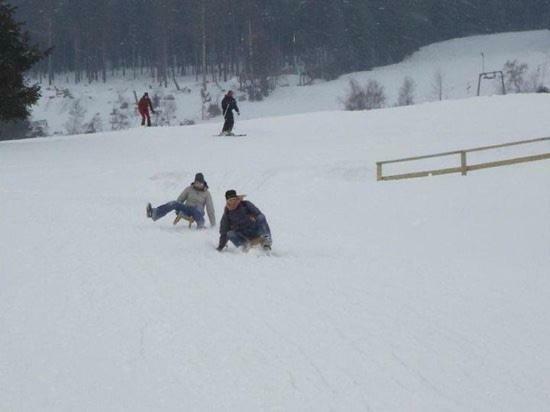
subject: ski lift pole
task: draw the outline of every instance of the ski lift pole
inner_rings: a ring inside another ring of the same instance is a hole
[[[233,116],[233,128],[231,129],[236,130],[236,122],[237,124],[236,120],[236,116]],[[238,114],[239,116],[241,115],[239,114]]]

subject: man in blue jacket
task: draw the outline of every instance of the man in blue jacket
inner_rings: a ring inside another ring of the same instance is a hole
[[[219,244],[217,250],[221,252],[226,246],[229,240],[237,247],[242,247],[243,251],[247,251],[251,245],[257,242],[261,244],[264,250],[268,251],[271,250],[272,240],[269,226],[265,217],[261,211],[251,202],[244,200],[244,195],[237,195],[236,190],[229,190],[225,193],[226,205],[223,216],[220,223],[220,235]]]

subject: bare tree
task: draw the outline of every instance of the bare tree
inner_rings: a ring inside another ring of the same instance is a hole
[[[432,94],[436,99],[440,101],[443,100],[444,96],[444,76],[440,68],[434,73],[434,75],[432,83]]]
[[[398,97],[397,106],[403,106],[414,105],[414,94],[416,85],[413,79],[407,76],[405,77],[402,85],[400,88]]]
[[[351,79],[349,83],[350,87],[350,91],[343,101],[346,110],[354,111],[357,110],[370,110],[384,107],[386,99],[384,92],[384,89],[377,81],[369,80],[366,87],[361,87],[355,79]]]
[[[366,109],[368,110],[382,108],[385,106],[386,99],[383,86],[381,86],[378,82],[373,80],[369,80],[367,84],[366,91],[365,90],[367,106]]]
[[[90,122],[84,125],[83,130],[85,134],[102,132],[103,130],[103,124],[102,119],[100,113],[96,113],[90,121]]]
[[[530,73],[528,83],[528,91],[533,92],[541,92],[548,89],[545,85],[548,69],[548,63],[544,63],[544,64],[537,66],[537,68],[534,72]]]
[[[76,99],[72,104],[69,113],[69,118],[65,125],[66,130],[69,135],[82,133],[83,129],[83,121],[86,113],[86,109],[83,106],[80,99]]]
[[[361,110],[365,110],[366,106],[366,99],[364,91],[357,81],[355,79],[351,79],[349,82],[350,89],[347,95],[343,100],[344,105],[346,110],[351,111]]]
[[[505,75],[506,89],[511,90],[516,93],[520,93],[526,91],[526,83],[524,77],[528,69],[528,65],[525,63],[521,63],[516,60],[510,61],[510,60],[505,63],[503,70]]]

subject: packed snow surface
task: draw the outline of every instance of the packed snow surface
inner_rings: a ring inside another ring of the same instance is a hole
[[[550,160],[469,173],[395,182],[376,182],[376,161],[548,136],[550,129],[550,97],[544,94],[473,98],[366,112],[328,112],[242,121],[238,127],[248,137],[213,137],[219,125],[137,129],[120,132],[0,143],[0,243],[0,411],[230,410],[341,411],[542,411],[550,406],[550,183]],[[266,214],[275,239],[272,257],[253,249],[247,255],[232,247],[217,253],[218,227],[202,231],[172,225],[172,214],[154,223],[145,217],[145,204],[174,200],[200,170],[211,187],[219,222],[227,188],[243,193]],[[550,142],[506,151],[506,156],[550,152]],[[489,158],[505,157],[503,151],[495,151]]]
[[[550,160],[470,173],[396,182],[375,182],[376,161],[550,136],[550,99],[547,95],[495,96],[435,103],[437,76],[445,100],[475,96],[479,71],[500,70],[507,60],[530,64],[525,80],[548,85],[550,30],[463,38],[426,46],[401,63],[299,88],[297,75],[278,78],[278,87],[264,102],[240,102],[242,115],[236,129],[248,137],[218,138],[219,118],[201,126],[143,129],[0,144],[0,188],[3,215],[0,224],[0,410],[336,410],[340,411],[545,410],[550,403],[550,303]],[[245,255],[233,247],[217,253],[218,227],[201,232],[172,224],[172,214],[155,223],[145,218],[145,203],[159,204],[176,198],[199,171],[205,174],[215,201],[217,219],[222,217],[224,191],[233,187],[265,212],[274,236],[274,251],[269,258],[256,249]],[[44,86],[44,95],[33,113],[33,120],[48,119],[49,133],[64,133],[75,100],[85,109],[84,123],[98,113],[104,130],[110,129],[110,111],[129,102],[129,127],[138,126],[133,107],[133,92],[151,91],[173,106],[172,124],[201,118],[200,83],[191,77],[178,79],[183,91],[159,88],[143,75],[131,80],[130,75],[102,84],[73,84],[58,77],[55,89]],[[357,113],[339,112],[350,80],[377,80],[385,89],[388,107],[394,104],[405,75],[414,80],[417,106]],[[550,142],[470,154],[467,161],[474,163],[550,152]],[[459,159],[453,156],[384,167],[384,173],[408,172],[435,167],[457,167]],[[208,86],[215,103],[237,79]],[[494,94],[498,84],[484,81],[480,94]],[[73,98],[60,96],[67,87]]]

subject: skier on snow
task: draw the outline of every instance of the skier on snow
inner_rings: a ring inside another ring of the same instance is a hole
[[[229,239],[236,247],[242,247],[243,251],[247,251],[251,245],[259,241],[265,251],[271,250],[272,240],[269,226],[263,213],[251,202],[244,200],[244,195],[237,195],[236,190],[229,190],[225,193],[226,205],[223,216],[220,223],[220,234],[219,243],[217,250],[221,252],[226,246]]]
[[[188,217],[192,217],[197,224],[197,229],[203,229],[205,224],[204,219],[204,212],[205,206],[210,223],[212,227],[216,225],[215,213],[211,196],[206,182],[202,173],[197,173],[194,180],[179,196],[176,201],[172,201],[157,207],[153,208],[150,203],[147,205],[146,212],[147,217],[155,221],[163,217],[169,212],[174,211]]]
[[[147,126],[151,126],[151,121],[150,117],[149,110],[150,109],[152,113],[155,113],[151,100],[147,92],[146,91],[140,100],[139,99],[138,106],[138,110],[142,118],[142,120],[141,125],[144,126],[146,121],[147,121]]]
[[[239,116],[240,112],[238,107],[236,101],[233,96],[233,91],[229,90],[222,100],[221,104],[222,108],[222,112],[225,120],[222,131],[221,135],[233,135],[232,130],[234,125],[234,121],[233,110],[235,110]]]

